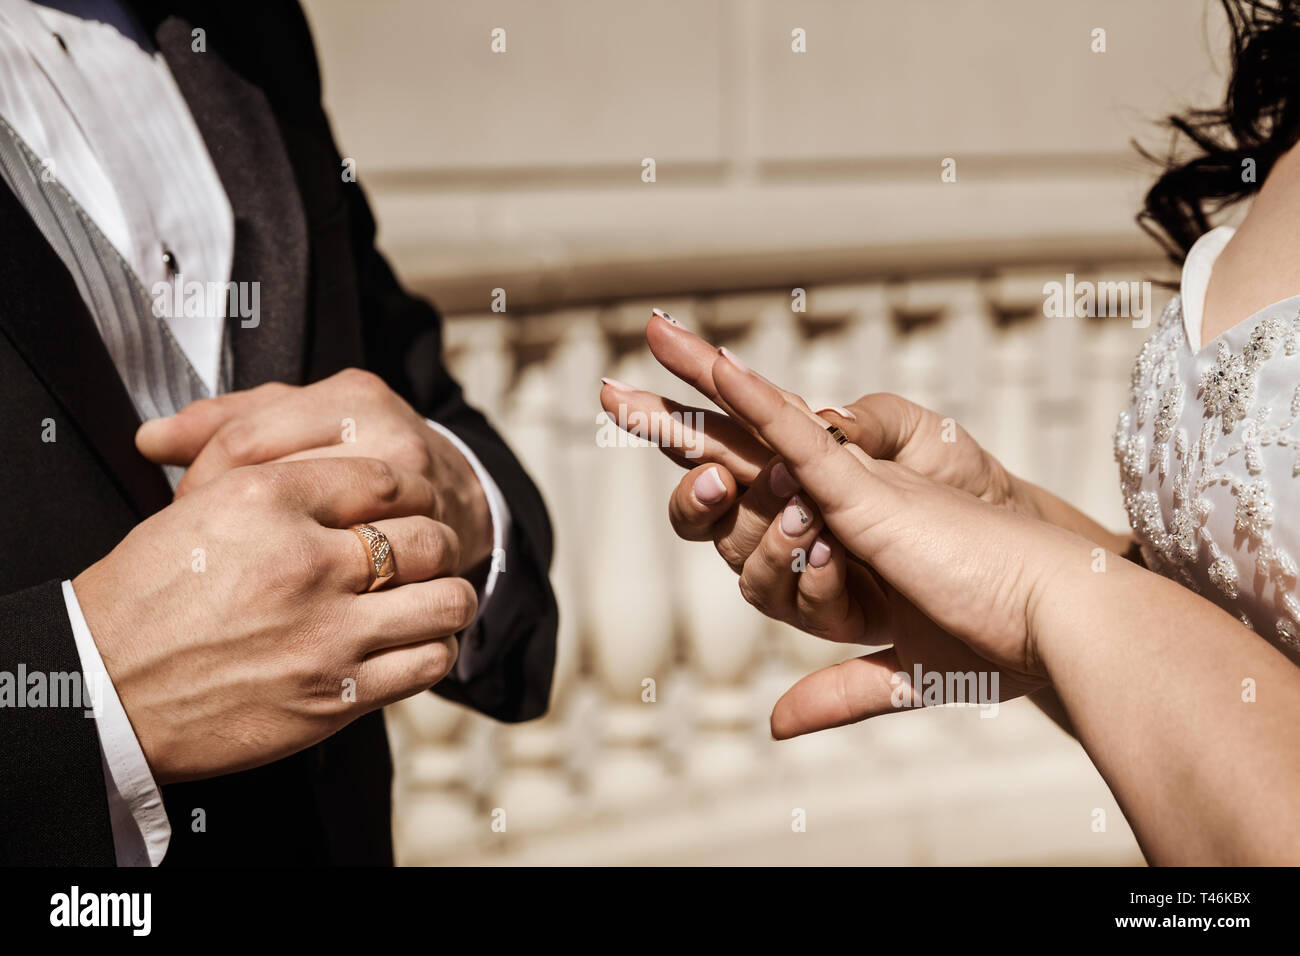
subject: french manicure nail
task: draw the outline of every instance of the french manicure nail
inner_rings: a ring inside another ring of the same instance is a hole
[[[720,352],[724,358],[725,358],[741,371],[748,372],[749,368],[736,354],[725,347],[721,347]]]
[[[856,415],[846,408],[835,406],[829,406],[819,410],[818,415],[822,412],[829,411],[833,412],[840,416],[849,420],[856,421]]]
[[[700,502],[709,505],[718,503],[725,497],[727,489],[715,465],[698,476],[693,483],[693,490],[696,497]]]
[[[823,538],[818,537],[812,546],[809,552],[809,566],[816,568],[820,568],[824,566],[829,562],[831,555],[831,550],[829,545]]]
[[[652,309],[652,313],[662,318],[674,326],[681,327],[681,323],[665,311],[656,308]]]
[[[796,495],[788,503],[782,514],[780,522],[781,530],[789,537],[797,537],[807,526],[811,520],[800,497]]]
[[[798,489],[798,485],[786,466],[783,462],[776,462],[769,474],[769,482],[772,493],[779,498],[790,498]]]
[[[635,390],[633,387],[625,383],[615,379],[607,377],[603,377],[601,380],[602,384],[618,389],[630,391]]]

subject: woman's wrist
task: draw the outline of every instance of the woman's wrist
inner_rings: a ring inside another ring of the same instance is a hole
[[[1080,645],[1085,643],[1092,648],[1112,636],[1106,628],[1096,626],[1098,608],[1114,602],[1133,599],[1124,596],[1125,588],[1141,585],[1133,577],[1150,574],[1112,550],[1099,548],[1095,542],[1076,533],[1057,528],[1063,535],[1054,551],[1037,557],[1041,570],[1034,585],[1027,623],[1029,643],[1041,671],[1055,684],[1068,676],[1068,670],[1079,658]]]

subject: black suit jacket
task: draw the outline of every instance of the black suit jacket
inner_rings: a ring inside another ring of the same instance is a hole
[[[261,325],[234,331],[235,386],[242,389],[273,380],[303,385],[353,365],[373,369],[424,415],[449,427],[470,446],[498,483],[514,515],[504,574],[483,626],[498,652],[486,674],[465,684],[450,676],[433,690],[503,721],[522,721],[544,713],[550,692],[557,612],[547,576],[553,544],[544,504],[522,467],[485,419],[469,405],[441,362],[440,318],[430,305],[405,293],[375,246],[375,223],[358,185],[347,182],[320,98],[320,77],[307,23],[294,2],[220,3],[146,2],[132,4],[165,58],[194,116],[233,208],[236,223],[233,280],[261,282]],[[0,185],[0,587],[0,671],[72,672],[80,666],[59,585],[107,553],[136,523],[169,503],[172,493],[161,471],[136,452],[133,435],[140,422],[68,271],[11,193]],[[375,711],[308,751],[253,771],[162,788],[173,832],[166,864],[391,864],[389,751],[381,714]],[[0,709],[0,863],[113,865],[114,851],[95,724],[78,709]],[[56,422],[57,442],[42,441],[43,420]],[[206,815],[206,832],[192,832],[194,810]],[[204,30],[205,52],[194,51],[195,29]]]

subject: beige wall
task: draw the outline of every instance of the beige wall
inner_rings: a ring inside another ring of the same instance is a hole
[[[1076,275],[1136,280],[1167,271],[1132,219],[1152,171],[1131,152],[1130,138],[1162,144],[1148,121],[1221,89],[1209,59],[1223,38],[1218,16],[1196,0],[919,0],[872,2],[722,0],[451,2],[308,0],[337,136],[374,202],[383,244],[408,284],[433,296],[449,314],[447,354],[468,392],[506,432],[546,493],[557,529],[556,584],[564,613],[553,715],[527,728],[501,728],[425,696],[393,710],[399,856],[404,862],[1126,862],[1141,858],[1118,808],[1081,750],[1025,704],[1007,705],[994,721],[955,709],[897,716],[777,746],[765,737],[766,709],[792,679],[845,653],[755,617],[709,550],[675,541],[660,516],[675,470],[650,452],[595,447],[596,379],[601,373],[672,390],[638,343],[649,306],[660,304],[816,400],[842,401],[867,390],[894,389],[956,416],[1011,465],[1115,525],[1122,521],[1109,435],[1142,332],[1128,324],[1043,319],[1042,283]],[[809,289],[809,312],[791,314],[791,287]],[[490,52],[490,30],[505,28],[507,53]],[[940,182],[942,159],[956,159],[957,182]],[[807,53],[791,52],[791,29],[806,30]],[[1106,29],[1106,53],[1090,52],[1092,29]],[[496,288],[507,291],[506,313],[488,310]],[[647,677],[660,687],[654,706],[640,698]],[[808,832],[791,833],[793,811],[807,812]],[[644,158],[656,160],[656,183],[641,181]],[[1108,814],[1105,833],[1092,828],[1097,809]]]
[[[519,305],[675,289],[792,282],[1011,257],[1038,259],[1061,255],[1128,256],[1147,249],[1131,222],[1149,172],[1128,147],[1132,136],[1150,134],[1149,120],[1219,87],[1207,65],[1220,23],[1198,0],[909,0],[905,2],[748,2],[733,0],[448,2],[316,0],[307,4],[325,67],[326,95],[344,151],[355,159],[382,217],[385,241],[407,278],[455,310],[484,307],[490,289],[507,283]],[[937,171],[944,156],[958,160],[958,183],[941,185]],[[492,54],[489,35],[494,26],[507,30],[507,53]],[[790,33],[796,26],[807,31],[807,53],[790,52]],[[1089,51],[1094,27],[1106,29],[1107,53]],[[657,183],[641,183],[641,161],[657,160]]]

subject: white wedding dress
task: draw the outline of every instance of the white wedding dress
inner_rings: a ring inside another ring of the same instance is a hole
[[[1143,347],[1133,368],[1130,407],[1120,415],[1114,443],[1126,509],[1148,567],[1180,582],[1224,608],[1300,663],[1300,615],[1296,555],[1300,555],[1300,294],[1272,304],[1207,344],[1200,345],[1203,299],[1214,262],[1234,232],[1222,226],[1202,235],[1186,257],[1180,292],[1163,313],[1158,328]]]

